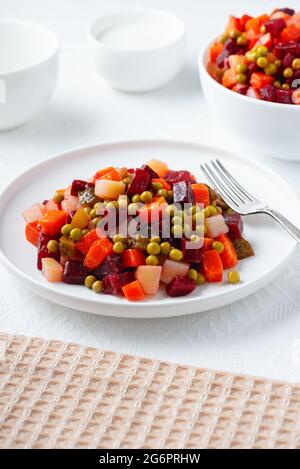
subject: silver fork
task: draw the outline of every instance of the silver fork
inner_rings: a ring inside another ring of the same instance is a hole
[[[218,159],[200,165],[203,172],[211,185],[225,201],[230,208],[242,215],[247,215],[260,213],[264,213],[271,216],[279,223],[296,239],[299,244],[300,242],[300,230],[279,212],[268,207],[268,205],[262,202],[249,193],[230,173]]]

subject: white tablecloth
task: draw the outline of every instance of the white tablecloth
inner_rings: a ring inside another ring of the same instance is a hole
[[[0,0],[1,16],[23,18],[42,22],[57,32],[61,42],[61,60],[58,86],[51,104],[38,119],[20,129],[0,134],[0,190],[26,167],[67,149],[106,140],[137,138],[173,138],[214,143],[244,153],[233,140],[214,128],[200,89],[196,66],[197,50],[207,38],[221,29],[228,13],[261,12],[262,2],[230,0],[211,0],[155,0],[141,3],[175,12],[186,21],[188,32],[188,48],[185,68],[175,81],[163,89],[149,94],[130,95],[117,92],[101,81],[90,65],[86,39],[86,34],[89,24],[100,15],[113,12],[125,7],[137,5],[135,0],[46,0],[42,2],[38,0]],[[30,292],[8,275],[4,267],[0,265],[0,330],[12,333],[34,335],[77,342],[88,345],[183,363],[295,381],[300,380],[300,257],[299,249],[292,263],[281,276],[261,291],[232,305],[205,313],[165,320],[135,320],[107,318],[71,310],[45,300]],[[300,165],[267,159],[261,156],[258,147],[252,156],[261,160],[282,174],[299,193]],[[274,1],[264,1],[264,8],[269,11],[274,5]],[[277,0],[276,5],[286,6],[284,2]],[[299,3],[289,0],[289,6]]]

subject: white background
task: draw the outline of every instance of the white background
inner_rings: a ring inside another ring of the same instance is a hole
[[[29,19],[43,23],[57,32],[61,43],[61,56],[58,86],[51,104],[35,121],[19,129],[0,134],[0,190],[26,167],[72,147],[108,140],[138,138],[173,138],[217,144],[250,156],[250,151],[237,147],[236,143],[214,127],[203,99],[197,74],[197,54],[204,41],[221,32],[228,14],[257,13],[270,10],[275,6],[299,6],[299,2],[290,0],[288,5],[283,1],[199,0],[153,0],[139,3],[135,0],[0,0],[1,17]],[[78,342],[93,346],[178,362],[296,381],[300,380],[300,257],[299,249],[292,263],[282,276],[258,293],[228,307],[186,317],[161,320],[136,320],[105,318],[75,311],[49,302],[31,293],[9,276],[4,268],[0,265],[0,330],[12,333],[32,335]],[[188,37],[186,64],[181,74],[162,90],[142,95],[129,95],[114,91],[97,76],[90,64],[86,38],[89,25],[100,16],[138,4],[164,9],[177,14],[186,22]],[[258,147],[251,155],[283,174],[299,195],[300,165],[263,158]]]

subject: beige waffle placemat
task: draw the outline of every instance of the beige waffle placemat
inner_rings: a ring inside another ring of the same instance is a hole
[[[56,341],[0,334],[0,448],[300,448],[300,386],[286,383],[204,369],[183,366]]]

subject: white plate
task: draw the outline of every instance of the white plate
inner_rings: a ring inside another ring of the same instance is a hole
[[[300,224],[299,200],[289,187],[280,177],[261,165],[238,157],[224,151],[199,144],[151,140],[107,143],[70,151],[52,158],[33,167],[17,178],[4,192],[0,198],[0,256],[10,271],[26,283],[28,287],[43,297],[66,306],[98,314],[110,316],[142,318],[149,317],[167,317],[204,311],[230,303],[251,294],[272,280],[284,267],[289,261],[296,245],[295,241],[279,226],[264,214],[245,218],[245,237],[252,243],[256,255],[239,263],[239,269],[242,281],[239,285],[221,284],[209,284],[196,288],[194,292],[186,297],[178,298],[167,298],[162,290],[159,296],[139,303],[128,302],[120,297],[108,295],[98,295],[81,286],[47,283],[40,272],[36,268],[36,251],[24,238],[24,222],[21,215],[22,211],[33,203],[50,197],[56,188],[65,187],[75,178],[86,179],[97,170],[108,165],[128,166],[132,167],[139,166],[153,157],[167,162],[172,169],[188,169],[197,177],[203,179],[199,166],[200,161],[218,156],[241,182],[258,197],[283,213],[298,225]]]

